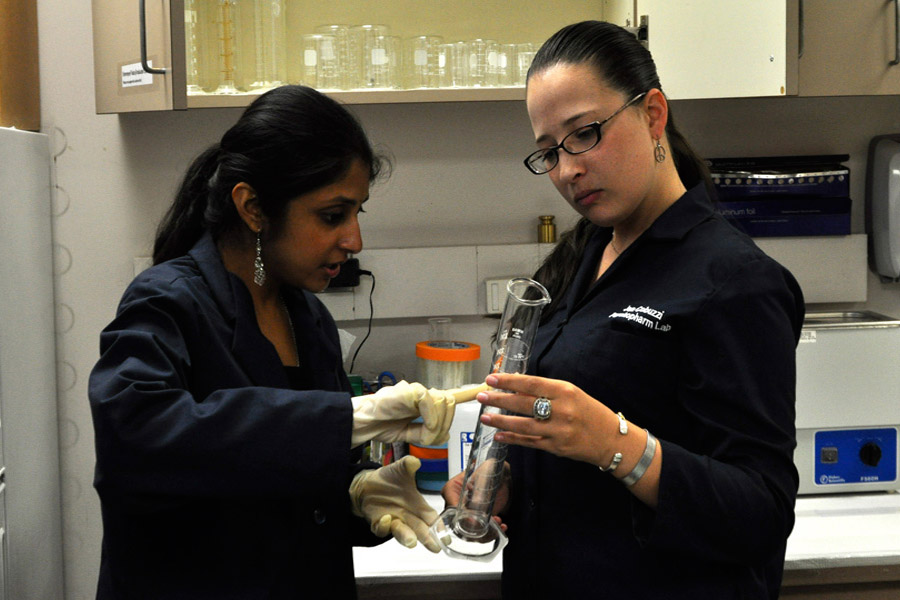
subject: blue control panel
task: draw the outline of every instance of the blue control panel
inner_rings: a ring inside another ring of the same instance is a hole
[[[815,484],[824,486],[838,484],[888,482],[897,480],[897,464],[898,432],[896,428],[868,428],[864,429],[831,430],[815,432]]]

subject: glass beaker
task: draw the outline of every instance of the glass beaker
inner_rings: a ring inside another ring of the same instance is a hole
[[[439,87],[439,48],[442,42],[442,37],[433,35],[422,35],[404,40],[403,55],[403,77],[406,89]]]
[[[388,35],[380,35],[367,39],[364,49],[364,57],[363,70],[366,75],[366,87],[374,89],[390,89],[399,86],[401,72],[399,67],[400,63],[400,37]]]
[[[507,543],[506,535],[492,518],[493,505],[503,480],[507,445],[493,440],[497,429],[479,421],[482,414],[509,414],[498,408],[482,405],[463,480],[461,497],[457,506],[446,509],[430,528],[444,552],[451,557],[487,562],[496,557]],[[498,329],[491,373],[524,373],[540,320],[541,311],[550,301],[549,293],[540,283],[526,278],[515,278],[507,283],[507,299]]]
[[[323,47],[321,51],[322,57],[318,75],[319,85],[322,89],[349,89],[355,85],[357,69],[351,65],[350,40],[350,26],[341,24],[329,24],[316,26],[316,33],[333,36],[332,49],[333,59],[329,58],[327,44],[323,43]]]
[[[386,64],[386,54],[384,50],[384,37],[389,35],[389,27],[384,25],[377,25],[368,24],[355,26],[350,31],[350,49],[351,59],[355,66],[355,80],[351,87],[356,88],[374,88],[376,76],[372,68],[376,66],[380,67]],[[381,41],[376,40],[380,37]]]

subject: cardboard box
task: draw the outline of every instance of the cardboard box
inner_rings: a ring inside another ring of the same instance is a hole
[[[849,235],[851,224],[851,198],[827,198],[782,196],[772,197],[767,196],[750,200],[720,202],[716,204],[716,210],[741,230],[754,237],[841,235]]]

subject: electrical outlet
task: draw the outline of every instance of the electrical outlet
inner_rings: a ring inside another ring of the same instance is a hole
[[[351,258],[342,264],[338,276],[332,279],[326,291],[338,291],[344,289],[357,287],[360,283],[360,270],[359,259],[355,258]]]
[[[507,284],[513,277],[490,279],[485,280],[485,288],[486,310],[487,314],[501,314],[506,301],[507,293]]]

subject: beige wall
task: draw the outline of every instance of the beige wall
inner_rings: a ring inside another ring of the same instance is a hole
[[[92,486],[93,434],[86,394],[87,378],[97,355],[98,333],[113,315],[119,295],[133,274],[133,258],[147,255],[155,222],[165,207],[189,158],[216,139],[240,112],[232,109],[119,116],[94,115],[90,1],[86,0],[40,0],[39,24],[43,130],[51,135],[55,158],[54,220],[60,395],[59,402],[67,600],[86,600],[94,596],[101,535],[98,500]],[[528,175],[519,160],[533,145],[522,103],[502,103],[355,107],[372,137],[395,155],[394,177],[375,191],[363,220],[365,242],[371,248],[525,242],[534,240],[538,214],[555,214],[563,224],[572,218],[546,179]],[[674,103],[680,125],[704,156],[851,153],[855,233],[863,230],[864,171],[867,142],[874,135],[900,131],[900,97],[871,98],[723,100]],[[425,335],[424,321],[380,323],[360,355],[358,371],[395,368],[408,376],[414,375],[413,343]],[[900,317],[900,286],[880,284],[871,276],[868,307]],[[486,344],[492,322],[473,318],[460,320],[458,337]]]

